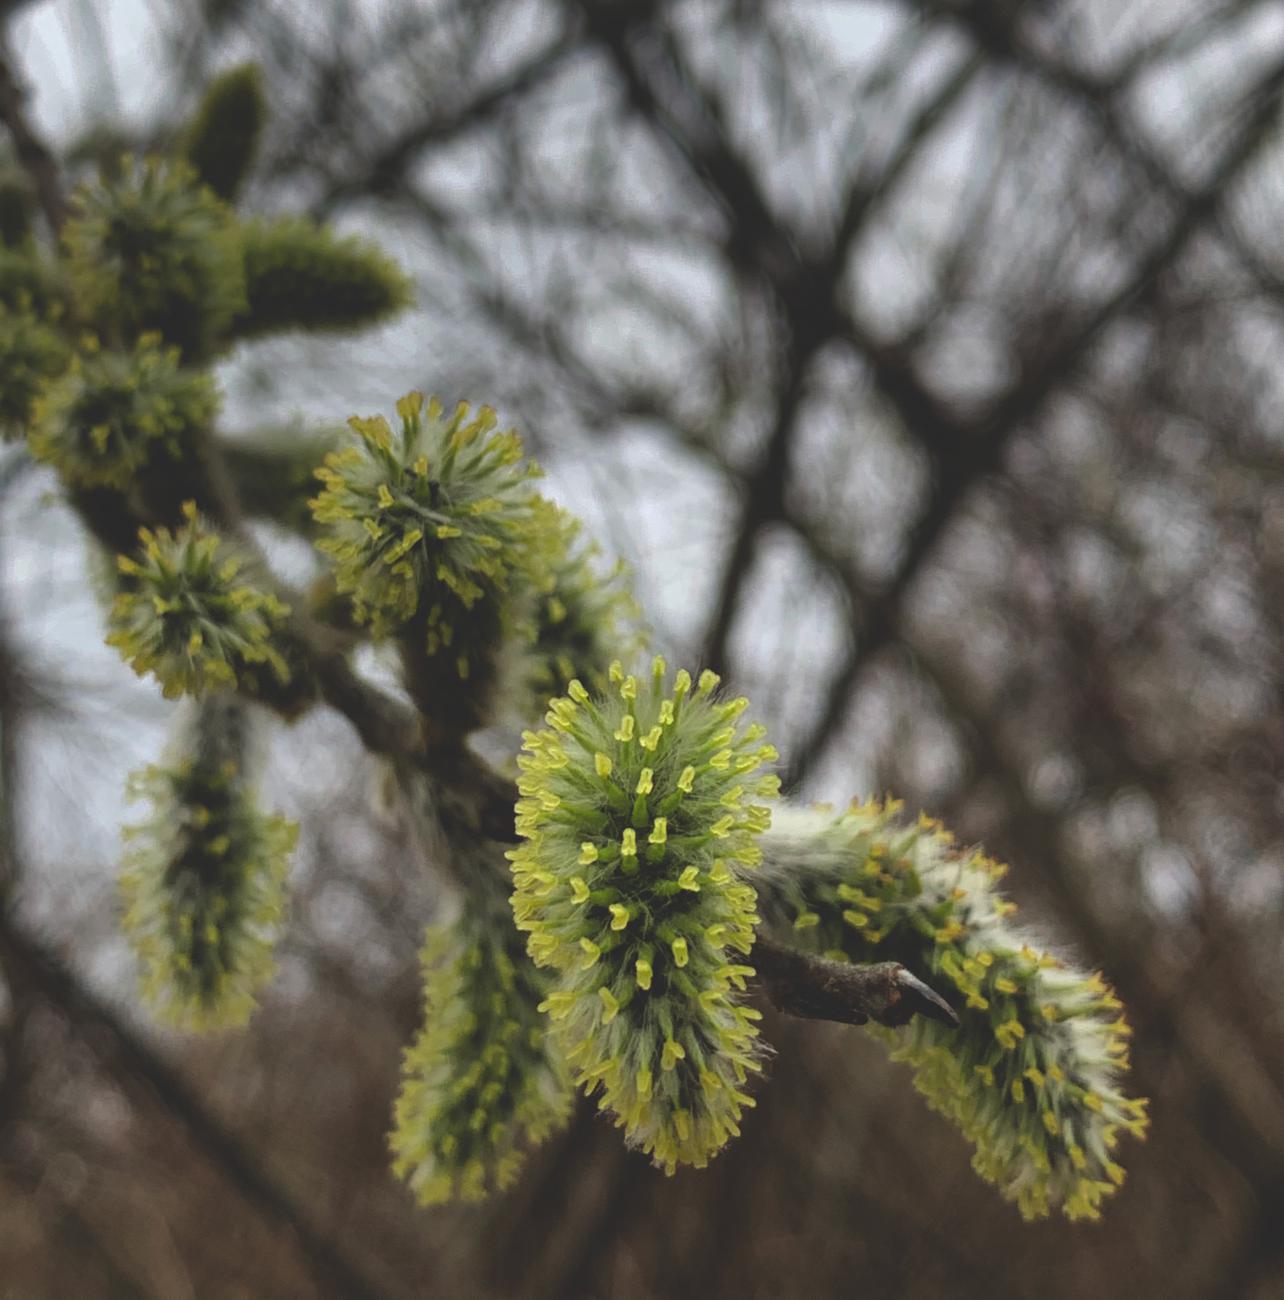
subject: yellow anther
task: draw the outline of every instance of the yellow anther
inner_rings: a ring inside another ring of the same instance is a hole
[[[686,1058],[685,1048],[671,1038],[666,1041],[662,1052],[661,1067],[662,1071],[669,1071],[674,1069],[678,1061]]]

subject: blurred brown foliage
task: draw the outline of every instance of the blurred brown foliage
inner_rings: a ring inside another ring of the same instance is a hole
[[[192,1042],[151,1035],[89,969],[105,930],[44,923],[40,950],[9,949],[0,1088],[0,1296],[14,1300],[471,1296],[1191,1297],[1284,1297],[1284,844],[1281,602],[1284,595],[1284,265],[1277,212],[1284,197],[1284,28],[1268,0],[937,0],[933,3],[538,0],[173,3],[161,13],[173,103],[133,134],[146,146],[214,68],[248,53],[263,61],[278,112],[251,205],[296,205],[375,228],[420,277],[415,372],[388,377],[385,400],[413,385],[482,397],[514,413],[552,469],[596,501],[595,529],[632,556],[662,644],[727,671],[770,724],[801,792],[830,798],[889,788],[1014,863],[1011,888],[1040,932],[1108,972],[1136,1025],[1135,1089],[1152,1097],[1153,1130],[1101,1225],[1025,1224],[969,1171],[964,1145],[857,1029],[773,1021],[778,1054],[743,1139],[703,1172],[658,1175],[584,1107],[510,1194],[486,1207],[420,1213],[389,1177],[383,1142],[400,1052],[419,1015],[415,946],[433,903],[358,779],[341,800],[316,792],[308,746],[351,744],[337,724],[295,737],[296,784],[315,795],[282,985],[247,1033]],[[50,666],[6,655],[3,687],[6,789],[23,776],[30,717],[59,704]]]

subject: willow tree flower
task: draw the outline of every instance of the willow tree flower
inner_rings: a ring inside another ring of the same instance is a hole
[[[124,927],[140,963],[143,994],[164,1019],[192,1029],[243,1024],[255,1007],[257,993],[275,972],[272,950],[284,911],[285,883],[298,828],[280,816],[261,812],[244,777],[243,719],[235,702],[204,701],[194,733],[181,759],[170,765],[149,767],[130,777],[129,797],[151,801],[150,815],[124,832],[128,845],[120,885],[125,905]]]
[[[916,1086],[975,1143],[974,1167],[1031,1219],[1058,1209],[1071,1218],[1097,1218],[1100,1201],[1122,1182],[1125,1173],[1114,1157],[1121,1133],[1145,1134],[1146,1103],[1123,1094],[1130,1031],[1120,1003],[1098,974],[1087,974],[1038,949],[1011,924],[1015,906],[995,890],[1006,869],[976,850],[956,851],[948,832],[928,818],[906,822],[896,802],[856,805],[840,815],[798,810],[778,819],[763,844],[766,861],[759,882],[767,923],[791,934],[791,942],[836,958],[860,962],[896,960],[953,993],[961,1024],[956,1030],[920,1016],[904,1031],[877,1030],[916,1071]]]
[[[617,658],[628,660],[642,649],[641,612],[631,590],[623,562],[605,569],[600,562],[600,547],[583,539],[581,520],[551,502],[540,501],[544,540],[532,575],[536,594],[533,610],[525,622],[529,645],[521,647],[523,711],[538,717],[552,696],[562,694],[575,678],[595,692],[606,689],[609,665]]]
[[[102,351],[92,343],[72,360],[64,375],[49,385],[35,405],[30,441],[33,454],[57,468],[67,482],[77,486],[127,488],[145,463],[161,448],[176,460],[191,452],[196,435],[211,422],[218,408],[217,391],[208,373],[180,368],[178,349],[162,347],[157,335],[147,335],[129,352]]]
[[[578,1083],[601,1092],[600,1106],[612,1112],[630,1140],[670,1173],[679,1162],[702,1166],[738,1131],[748,1074],[758,1068],[757,1015],[739,996],[752,969],[739,960],[754,945],[755,891],[736,874],[760,860],[757,837],[770,824],[769,808],[752,800],[776,794],[778,779],[753,773],[776,756],[760,726],[739,723],[748,701],[717,698],[718,676],[706,671],[693,692],[690,674],[681,670],[668,691],[664,660],[656,658],[650,676],[640,680],[611,665],[609,692],[593,698],[578,680],[548,706],[547,729],[525,735],[517,829],[526,842],[512,852],[515,916],[534,961],[555,971],[546,1008]]]
[[[257,338],[292,330],[323,331],[349,331],[374,326],[403,310],[413,299],[410,281],[402,270],[376,246],[353,236],[342,236],[298,217],[248,220],[240,229],[245,265],[247,306],[233,326],[237,339]]]
[[[495,412],[483,406],[474,417],[463,402],[448,416],[438,401],[413,392],[396,403],[402,427],[395,432],[383,417],[349,420],[359,443],[329,454],[317,474],[325,486],[311,505],[324,534],[318,545],[334,559],[338,590],[351,595],[356,616],[381,637],[403,630],[412,620],[428,656],[442,655],[454,663],[457,678],[467,680],[471,666],[473,608],[504,591],[514,570],[524,564],[535,524],[533,479],[540,471],[523,457],[522,441],[514,431],[498,432]]]
[[[117,557],[121,585],[110,610],[108,644],[115,646],[139,675],[153,673],[168,699],[220,687],[234,687],[246,670],[266,666],[282,684],[290,679],[289,666],[273,639],[281,633],[290,610],[265,587],[248,555],[210,530],[190,502],[183,507],[186,522],[175,531],[140,529],[141,551],[134,557]]]
[[[224,338],[232,321],[245,306],[243,258],[232,212],[198,181],[194,171],[187,163],[152,160],[137,165],[127,160],[116,176],[86,187],[72,197],[73,215],[64,232],[72,290],[80,316],[103,336],[120,337],[127,343],[148,332],[159,333],[166,343],[178,347],[188,363],[209,358]]]
[[[546,991],[547,978],[530,964],[509,916],[480,917],[468,906],[456,923],[430,927],[422,953],[426,1003],[424,1024],[405,1056],[402,1087],[395,1106],[395,1126],[390,1138],[395,1173],[406,1181],[422,1205],[453,1199],[478,1200],[513,1183],[528,1150],[564,1122],[570,1112],[571,1090],[566,1065],[549,1037],[538,1007]]]

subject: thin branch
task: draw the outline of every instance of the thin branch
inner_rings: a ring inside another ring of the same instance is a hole
[[[862,965],[836,961],[783,946],[760,934],[750,955],[762,987],[778,1010],[792,1016],[863,1026],[871,1020],[883,1026],[903,1026],[917,1013],[949,1026],[958,1026],[958,1017],[947,1001],[896,961]]]
[[[1270,137],[1284,89],[1284,63],[1278,63],[1259,82],[1247,125],[1202,186],[1194,191],[1166,234],[1138,263],[1129,280],[1089,311],[1046,356],[1038,359],[978,425],[948,439],[932,438],[932,425],[919,422],[920,410],[903,389],[888,388],[886,377],[896,378],[894,369],[875,365],[874,378],[897,408],[909,433],[934,452],[934,482],[927,504],[908,537],[899,566],[879,596],[865,607],[863,626],[836,673],[815,726],[796,748],[785,784],[791,788],[800,784],[841,726],[845,705],[866,662],[892,641],[899,607],[972,487],[998,469],[1013,435],[1037,416],[1107,328],[1137,302],[1180,257],[1194,237],[1218,211],[1232,183]],[[852,341],[867,357],[878,352],[853,319],[849,324]]]
[[[51,152],[31,125],[26,113],[26,92],[19,80],[9,52],[6,33],[0,28],[0,118],[9,132],[18,162],[30,177],[41,208],[53,234],[57,235],[65,221],[67,209],[59,180],[57,165]]]

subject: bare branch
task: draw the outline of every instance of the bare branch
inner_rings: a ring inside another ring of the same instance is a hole
[[[60,231],[66,216],[66,202],[59,182],[57,166],[52,154],[42,139],[29,122],[25,109],[26,92],[20,83],[12,62],[5,33],[0,29],[0,119],[8,129],[18,161],[30,178],[46,220],[55,235]]]
[[[783,946],[760,934],[755,943],[751,958],[762,986],[779,1012],[793,1016],[862,1026],[871,1020],[883,1026],[904,1026],[916,1013],[954,1027],[959,1023],[956,1013],[941,996],[897,962],[858,965],[832,960]]]

